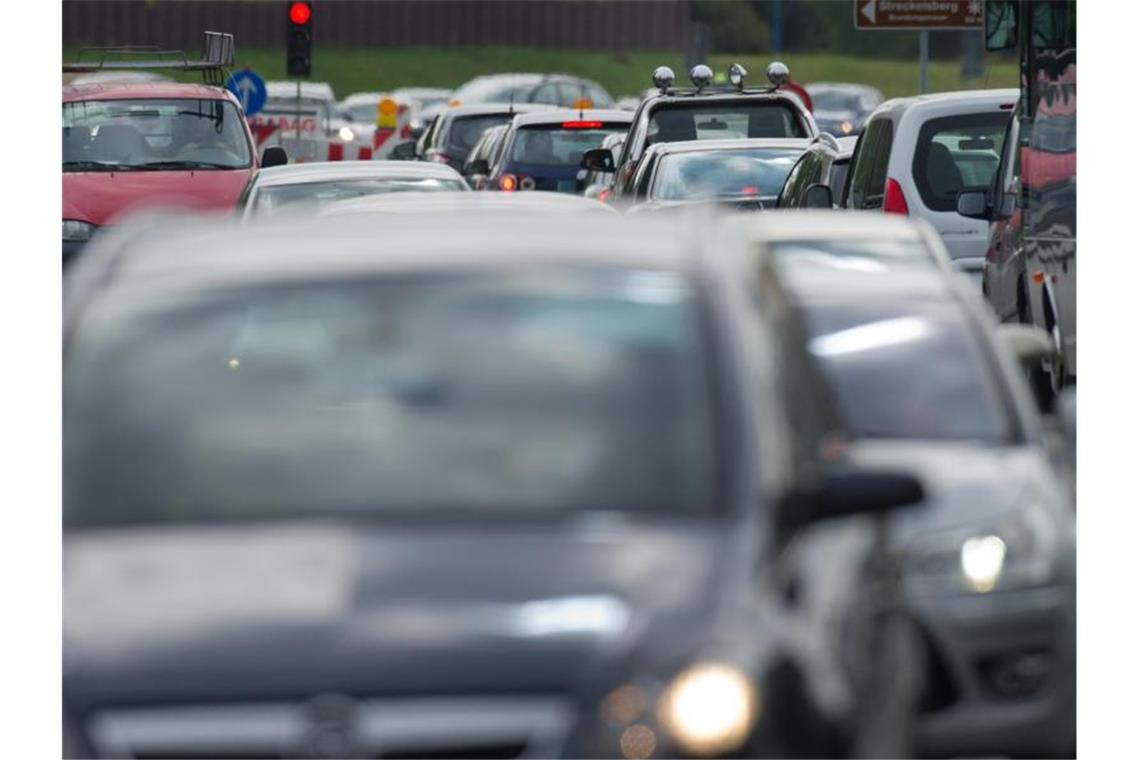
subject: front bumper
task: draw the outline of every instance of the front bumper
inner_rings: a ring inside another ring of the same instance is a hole
[[[1075,588],[1071,585],[1056,585],[1027,589],[995,592],[987,595],[926,596],[912,600],[912,607],[928,638],[931,666],[928,695],[937,692],[940,703],[928,705],[918,725],[917,746],[923,755],[991,755],[1072,756],[1076,746],[1076,643]]]

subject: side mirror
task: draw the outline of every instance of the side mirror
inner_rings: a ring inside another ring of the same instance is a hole
[[[413,141],[417,141],[423,134],[426,130],[426,125],[422,125],[415,127],[411,128],[410,132],[410,136]]]
[[[829,187],[819,184],[813,184],[807,188],[804,196],[803,207],[808,208],[816,208],[831,209],[833,206],[833,200],[831,191]]]
[[[998,325],[996,329],[998,337],[1001,341],[1021,364],[1030,367],[1038,366],[1041,361],[1054,358],[1056,351],[1056,346],[1051,335],[1043,329],[1032,325],[1010,323]]]
[[[778,507],[777,526],[779,530],[788,530],[826,519],[853,515],[882,513],[900,507],[921,502],[925,495],[922,485],[914,476],[903,472],[861,469],[844,469],[827,473],[818,485],[810,489],[799,489],[785,496]]]
[[[977,191],[960,192],[957,197],[957,210],[958,214],[970,218],[986,220],[990,218],[989,206],[985,192]]]
[[[409,140],[397,144],[393,147],[390,153],[390,157],[395,160],[413,160],[416,156],[416,145],[415,141]]]
[[[260,161],[260,168],[267,168],[284,165],[288,164],[288,158],[284,148],[277,146],[272,146],[264,149]]]
[[[615,171],[615,167],[613,154],[611,150],[602,148],[598,148],[585,151],[580,164],[581,168],[591,171],[595,171],[607,173],[611,173]]]
[[[466,173],[469,175],[485,175],[489,174],[489,167],[488,162],[484,159],[476,159],[468,164],[466,168]]]

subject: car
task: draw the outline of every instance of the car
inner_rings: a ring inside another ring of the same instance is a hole
[[[984,220],[966,219],[957,213],[957,195],[967,190],[988,190],[1001,157],[1003,136],[1018,95],[1015,89],[995,89],[932,94],[887,100],[870,115],[856,146],[840,205],[850,209],[871,210],[902,214],[926,220],[938,230],[952,258],[980,284],[987,244],[988,225]]]
[[[411,192],[345,200],[329,204],[320,210],[321,215],[393,214],[398,215],[416,214],[431,215],[438,220],[447,219],[456,214],[499,215],[512,225],[516,218],[537,214],[549,216],[586,214],[591,217],[610,217],[618,214],[616,210],[599,201],[566,194],[547,191],[535,191],[526,193]]]
[[[787,303],[804,319],[806,346],[817,361],[853,436],[849,455],[866,466],[895,467],[920,472],[928,491],[922,507],[889,516],[889,548],[902,557],[901,574],[907,605],[922,631],[930,675],[916,732],[918,756],[1000,756],[1073,757],[1076,749],[1076,656],[1075,501],[1064,449],[1039,414],[1022,368],[1053,348],[1049,336],[1036,327],[1000,325],[968,279],[930,261],[946,259],[940,240],[927,223],[877,215],[808,210],[739,219],[754,247],[752,253],[780,271]]]
[[[567,228],[565,217],[492,218],[411,216],[289,219],[247,226],[158,219],[102,240],[65,278],[63,413],[63,745],[88,756],[542,756],[824,756],[902,753],[915,667],[892,609],[888,569],[871,561],[883,512],[922,498],[922,484],[908,473],[851,467],[837,448],[827,403],[781,310],[761,310],[747,294],[742,245],[727,232],[609,217]],[[525,202],[526,195],[472,194],[477,202]]]
[[[613,134],[625,134],[629,129],[632,114],[626,111],[593,109],[554,109],[518,115],[513,118],[503,139],[504,145],[495,162],[486,167],[488,189],[511,192],[515,191],[540,190],[574,193],[578,191],[578,179],[583,154],[588,150],[597,148],[604,138]]]
[[[798,208],[805,207],[832,208],[844,185],[851,158],[857,138],[852,136],[836,138],[826,132],[815,138],[790,171],[775,203],[776,208]],[[809,196],[809,190],[817,186],[827,188],[827,194],[815,189]]]
[[[261,165],[266,166],[288,160],[280,148],[269,151],[259,162],[252,136],[237,99],[219,84],[220,80],[206,85],[165,81],[108,81],[62,87],[62,259],[67,266],[99,230],[143,207],[161,205],[216,211],[232,211]],[[65,73],[137,73],[132,67],[140,64],[198,71],[214,76],[233,60],[220,51],[216,58],[185,62],[134,60],[127,62],[105,60],[64,64]],[[207,32],[206,40],[228,40],[230,57],[233,51],[232,36]]]
[[[144,70],[128,71],[98,71],[75,75],[65,83],[71,85],[102,84],[132,82],[174,82],[173,78],[157,72]]]
[[[359,122],[342,115],[332,87],[326,82],[268,81],[266,85],[267,98],[261,111],[250,118],[250,124],[261,145],[273,136],[295,141],[287,143],[295,158],[311,161],[325,159],[324,142],[329,138],[345,143],[361,142],[370,144],[376,121],[376,101],[372,104],[373,114],[370,120]]]
[[[473,190],[481,190],[485,188],[488,178],[489,168],[501,153],[504,145],[503,139],[508,130],[508,124],[504,123],[488,128],[484,132],[470,152],[463,166],[462,174]]]
[[[667,211],[681,205],[714,201],[720,204],[754,209],[773,207],[789,171],[812,142],[806,139],[766,139],[705,140],[659,143],[649,147],[628,181],[615,187],[611,201],[640,211]]]
[[[488,127],[509,122],[517,114],[550,109],[549,105],[536,104],[486,103],[477,105],[449,107],[439,113],[416,142],[407,141],[393,147],[394,158],[415,158],[447,164],[458,171],[462,168],[471,150]]]
[[[336,114],[354,134],[358,133],[363,136],[370,136],[375,130],[379,113],[378,108],[380,101],[386,98],[391,98],[406,107],[411,107],[413,102],[394,93],[374,92],[357,92],[351,94],[337,104]]]
[[[279,166],[260,171],[243,198],[243,218],[247,220],[293,212],[306,206],[319,207],[342,200],[380,194],[408,192],[452,192],[469,191],[468,185],[459,174],[447,166],[419,162],[364,160],[308,163]]]
[[[596,170],[579,169],[577,185],[585,197],[595,198],[605,201],[611,193],[610,187],[613,177],[613,173]],[[613,152],[619,150],[626,137],[626,133],[615,133],[606,136],[598,147]]]
[[[813,82],[804,87],[812,101],[814,118],[820,130],[838,137],[853,135],[857,136],[861,130],[866,119],[884,100],[883,93],[876,88],[863,84],[824,82]]]
[[[674,72],[664,65],[653,72],[653,81],[659,92],[653,96],[643,99],[636,111],[630,130],[618,156],[599,148],[586,153],[583,158],[583,168],[615,173],[613,184],[615,195],[620,194],[619,188],[628,182],[647,148],[656,143],[700,140],[750,138],[814,138],[819,132],[811,114],[795,93],[781,88],[789,82],[788,68],[780,62],[774,62],[767,68],[771,87],[759,89],[745,89],[746,69],[735,63],[730,69],[731,86],[713,86],[713,71],[706,65],[694,66],[690,73],[694,88],[674,88]]]
[[[452,93],[451,102],[457,105],[498,102],[531,103],[541,103],[569,108],[597,108],[610,109],[615,107],[613,97],[597,82],[585,78],[561,74],[516,73],[499,73],[476,77],[463,84]]]

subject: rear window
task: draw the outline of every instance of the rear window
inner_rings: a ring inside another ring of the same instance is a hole
[[[465,155],[479,140],[486,129],[510,121],[514,114],[504,113],[474,116],[460,117],[453,119],[446,137],[447,151],[452,154],[458,153]]]
[[[1000,160],[1006,128],[1010,118],[1010,111],[996,111],[992,113],[951,116],[927,121],[920,130],[913,165],[913,176],[924,205],[935,211],[955,211],[957,195],[964,190],[988,190]]]
[[[466,189],[465,184],[459,179],[414,177],[401,177],[368,178],[269,186],[260,189],[256,194],[253,212],[259,216],[273,215],[284,207],[299,204],[314,204],[321,206],[336,201],[372,195],[409,191],[462,191]]]
[[[785,104],[777,101],[762,103],[734,101],[716,101],[696,104],[671,104],[659,107],[650,115],[647,144],[710,139],[767,138],[794,138],[807,136],[797,114]]]
[[[509,162],[517,164],[556,166],[578,166],[585,151],[598,147],[606,136],[616,133],[625,133],[628,129],[628,123],[590,121],[574,121],[569,123],[590,127],[576,126],[568,128],[560,124],[537,125],[520,128],[513,141]]]
[[[703,198],[774,197],[779,193],[789,173],[803,151],[796,149],[757,149],[749,150],[694,152],[661,156],[650,196],[655,200],[683,200]]]

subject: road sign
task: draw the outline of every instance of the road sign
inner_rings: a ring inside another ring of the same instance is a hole
[[[902,29],[933,30],[966,29],[980,31],[983,27],[983,0],[854,0],[854,25],[859,30],[898,30]]]
[[[246,116],[250,117],[256,114],[264,107],[267,97],[266,87],[263,79],[255,73],[249,69],[245,69],[234,73],[226,81],[226,88],[233,93],[241,103]]]

